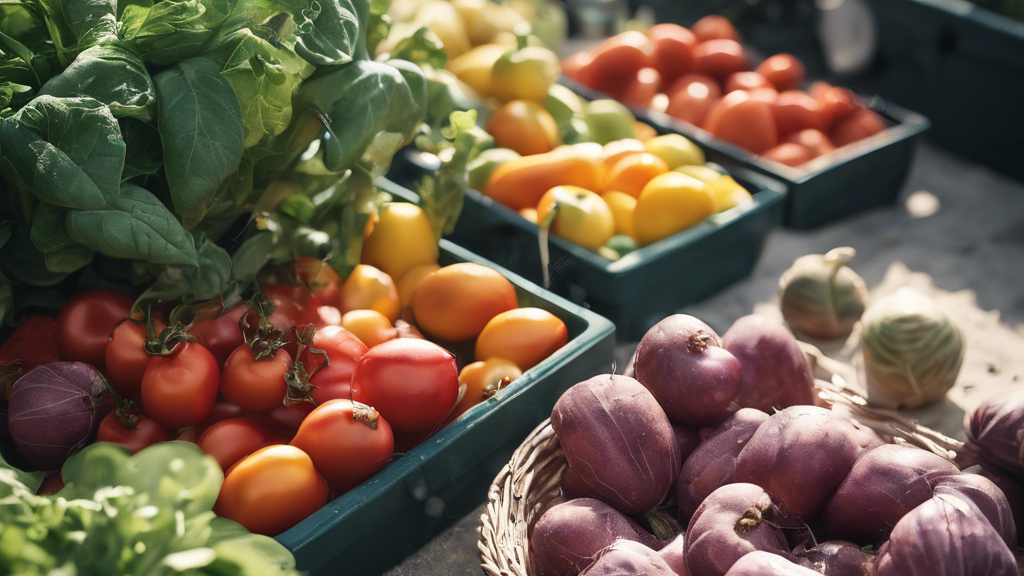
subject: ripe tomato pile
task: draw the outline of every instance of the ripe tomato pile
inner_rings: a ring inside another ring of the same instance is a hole
[[[737,31],[725,17],[708,16],[695,23],[691,29],[674,24],[658,24],[645,34],[633,30],[606,40],[593,51],[576,53],[561,64],[566,76],[628,104],[653,108],[708,131],[715,136],[768,159],[793,167],[798,167],[817,157],[880,132],[887,127],[886,122],[847,89],[816,82],[804,93],[805,68],[799,60],[788,54],[776,54],[754,67]]]
[[[333,268],[311,257],[265,272],[252,298],[216,315],[199,313],[185,322],[180,310],[152,309],[147,317],[130,317],[133,300],[114,292],[83,292],[71,299],[56,318],[29,318],[0,349],[0,360],[25,372],[48,362],[86,362],[106,376],[118,406],[100,422],[96,440],[122,445],[133,453],[166,439],[194,442],[220,464],[226,476],[214,511],[259,534],[276,535],[300,522],[334,497],[356,487],[401,454],[433,434],[565,345],[569,337],[563,321],[539,308],[520,308],[514,285],[493,269],[469,262],[439,267],[437,244],[420,208],[406,204],[385,205],[367,240],[361,264],[343,281]],[[417,240],[417,229],[427,232]]]

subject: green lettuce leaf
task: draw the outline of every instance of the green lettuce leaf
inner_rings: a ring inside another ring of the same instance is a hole
[[[120,39],[128,43],[134,52],[141,55],[148,62],[159,65],[169,65],[198,55],[207,41],[214,36],[219,28],[235,10],[240,0],[165,0],[151,5],[133,4],[126,7],[121,15]]]
[[[141,59],[131,52],[120,47],[104,45],[90,48],[80,53],[71,65],[60,74],[50,79],[38,93],[59,97],[70,97],[87,96],[106,104],[114,117],[132,117],[147,121],[153,120],[156,106],[156,97],[153,83]]]
[[[358,56],[361,49],[365,52],[365,27],[369,12],[369,6],[366,0],[311,0],[305,8],[293,15],[296,23],[296,51],[303,59],[316,66],[334,66],[348,63]]]

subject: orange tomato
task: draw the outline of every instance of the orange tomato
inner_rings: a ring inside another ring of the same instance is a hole
[[[773,86],[764,76],[757,72],[751,72],[737,72],[732,74],[726,79],[724,92],[727,93],[737,90],[750,90],[767,87],[772,88]]]
[[[695,35],[685,27],[670,23],[654,25],[648,32],[648,36],[654,46],[654,56],[656,67],[662,78],[662,86],[667,87],[686,74],[690,73],[694,67],[694,51],[699,43]]]
[[[594,158],[580,155],[553,153],[518,158],[499,166],[490,176],[482,191],[487,196],[516,210],[536,207],[541,197],[550,189],[559,185],[574,185],[590,190],[599,188],[604,178],[604,167]]]
[[[876,134],[884,130],[886,126],[881,117],[870,109],[864,109],[856,112],[850,117],[837,124],[830,133],[830,138],[836,147],[841,147]]]
[[[310,457],[298,448],[285,445],[275,445],[258,450],[233,466],[226,475],[214,509],[218,515],[237,522],[251,532],[268,536],[276,536],[300,522],[326,504],[328,495],[327,482],[316,470]]]
[[[802,145],[812,150],[816,157],[833,151],[836,148],[826,134],[819,130],[810,129],[800,131],[790,135],[785,141]]]
[[[519,308],[495,316],[482,331],[476,342],[475,355],[476,360],[486,360],[492,358],[503,358],[511,361],[522,370],[528,370],[545,359],[568,342],[568,333],[565,324],[558,318],[549,312],[538,308]]]
[[[743,48],[737,41],[729,39],[713,39],[700,44],[695,51],[696,71],[719,80],[723,80],[731,74],[749,69],[750,63]]]
[[[858,110],[863,107],[858,98],[850,90],[840,87],[830,87],[820,91],[817,97],[823,117],[826,129],[830,129],[840,122],[849,118]]]
[[[777,142],[777,129],[770,105],[762,101],[753,99],[746,91],[735,91],[727,95],[716,103],[709,112],[705,122],[704,128],[716,136],[754,153],[762,153],[774,147]]]
[[[649,107],[652,101],[659,91],[662,81],[660,73],[654,68],[647,67],[639,70],[622,95],[621,100],[625,103],[641,107]]]
[[[397,320],[401,311],[401,302],[397,288],[392,278],[382,271],[372,266],[361,264],[356,266],[339,290],[339,308],[343,314],[355,310],[374,310],[385,316],[392,323]]]
[[[541,105],[535,102],[522,100],[512,100],[493,114],[486,125],[486,129],[494,138],[498,147],[511,149],[523,156],[541,154],[552,150],[561,143],[558,126],[549,112]]]
[[[608,191],[612,190],[624,192],[637,199],[644,187],[655,177],[669,171],[669,167],[665,161],[655,155],[645,152],[643,153],[629,155],[621,159],[612,166],[605,181],[604,190]]]
[[[459,375],[459,383],[465,385],[466,389],[461,399],[447,419],[448,422],[453,421],[474,406],[481,403],[494,395],[502,385],[503,378],[507,378],[511,381],[521,377],[522,371],[513,362],[502,358],[494,357],[484,361],[477,361],[465,366]]]
[[[666,113],[674,117],[699,127],[703,125],[704,120],[708,112],[721,95],[721,90],[717,82],[708,76],[692,74],[683,77],[670,89],[669,98],[669,103]]]
[[[638,139],[623,139],[610,142],[603,147],[604,164],[610,167],[626,156],[646,152],[646,148],[644,143]]]
[[[801,61],[792,55],[783,53],[772,56],[765,60],[755,70],[763,76],[780,92],[798,89],[804,81],[805,75],[805,69]]]
[[[503,312],[516,308],[518,301],[514,286],[499,273],[487,267],[473,263],[460,263],[441,268],[423,280],[413,295],[412,308],[417,324],[425,333],[447,342],[462,342],[476,337],[492,318]]]
[[[823,130],[825,126],[820,106],[817,100],[804,92],[794,90],[781,93],[772,106],[772,110],[780,140],[793,133],[808,129]]]
[[[402,308],[408,307],[411,304],[412,296],[422,280],[441,267],[436,264],[427,264],[414,267],[404,274],[398,283],[397,287]]]
[[[591,87],[616,96],[621,95],[624,88],[640,69],[655,66],[654,47],[649,38],[641,32],[629,31],[607,39],[592,51],[593,60],[579,71],[579,81]]]
[[[344,314],[341,320],[341,327],[357,337],[366,347],[371,348],[384,342],[389,341],[397,337],[398,333],[386,316],[375,310],[352,310]]]
[[[813,159],[815,155],[811,149],[796,143],[783,143],[762,154],[764,158],[792,167],[797,167]]]
[[[747,92],[752,99],[764,102],[772,106],[777,101],[779,94],[773,87],[761,87],[747,90]]]
[[[642,142],[646,142],[658,136],[657,130],[651,126],[641,121],[637,121],[635,124],[636,139]]]
[[[727,39],[739,42],[741,38],[738,32],[729,19],[718,15],[710,15],[702,18],[695,23],[691,28],[693,33],[699,42],[704,42],[716,39]]]
[[[298,257],[295,261],[296,276],[303,283],[310,287],[313,293],[321,303],[330,306],[337,306],[339,288],[341,281],[339,274],[329,265],[319,259],[311,257]]]

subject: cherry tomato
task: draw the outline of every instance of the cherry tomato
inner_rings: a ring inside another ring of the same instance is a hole
[[[666,23],[653,26],[648,32],[648,36],[654,46],[654,57],[657,69],[661,76],[662,86],[667,88],[684,75],[690,73],[694,67],[694,57],[693,53],[699,43],[696,37],[690,30],[676,24]]]
[[[487,132],[493,136],[498,147],[511,149],[524,156],[534,155],[549,152],[562,143],[556,121],[544,107],[535,102],[523,100],[514,100],[504,105],[491,116],[486,125]]]
[[[394,429],[411,432],[430,430],[445,418],[456,403],[459,385],[455,359],[448,351],[428,341],[408,338],[389,341],[370,349],[359,361],[356,367],[351,388],[352,400],[374,407]]]
[[[802,85],[805,75],[805,69],[800,60],[789,54],[778,54],[768,58],[759,65],[756,70],[764,77],[780,92],[798,89]]]
[[[665,161],[655,155],[645,152],[624,157],[613,165],[607,175],[604,186],[604,191],[620,191],[637,198],[645,186],[655,177],[669,171],[669,167]]]
[[[798,167],[816,157],[811,149],[796,143],[782,143],[764,153],[762,157],[789,166],[794,167]]]
[[[476,343],[475,356],[478,361],[497,357],[513,361],[521,370],[528,370],[545,359],[566,344],[568,340],[567,328],[561,320],[546,310],[526,307],[516,309],[500,314],[491,320],[481,333]]]
[[[621,95],[624,88],[640,69],[655,66],[654,46],[649,38],[641,32],[631,31],[604,40],[592,53],[593,57],[589,64],[579,69],[579,81],[595,89],[614,95]]]
[[[721,95],[721,90],[717,81],[707,76],[693,74],[682,77],[669,91],[669,104],[666,110],[667,114],[696,126],[702,126],[708,112]]]
[[[830,133],[830,138],[836,147],[841,147],[876,134],[884,130],[886,126],[881,117],[870,109],[864,109],[856,112],[850,117],[838,123]]]
[[[281,444],[286,444],[287,440],[251,419],[243,417],[238,417],[217,422],[205,430],[197,441],[198,446],[207,454],[215,458],[225,472],[237,462],[264,447]]]
[[[807,90],[809,94],[819,100],[824,92],[832,87],[831,85],[825,82],[821,81],[814,81]]]
[[[392,322],[398,319],[401,311],[401,302],[395,281],[387,274],[377,268],[364,264],[360,264],[355,267],[340,288],[339,299],[339,308],[342,314],[354,310],[374,310],[381,313]]]
[[[220,374],[216,360],[206,348],[196,343],[188,342],[179,345],[171,354],[152,358],[144,374],[141,387],[141,398],[147,414],[155,421],[172,430],[200,424],[209,417],[216,402]]]
[[[763,76],[757,72],[751,72],[737,72],[732,74],[726,79],[724,92],[727,93],[737,90],[751,90],[759,88],[773,88],[773,85]]]
[[[148,338],[146,327],[131,321],[125,321],[115,328],[105,351],[105,362],[107,369],[106,373],[110,382],[119,393],[130,398],[139,398],[142,378],[152,357],[146,352],[144,346]],[[161,322],[154,319],[154,326],[158,333],[165,325]]]
[[[328,486],[325,480],[316,470],[310,457],[300,449],[286,445],[276,445],[260,449],[237,463],[227,473],[214,509],[217,515],[236,521],[251,532],[269,536],[276,536],[295,525],[325,505],[328,497]]]
[[[695,51],[696,72],[707,75],[722,81],[732,74],[750,69],[750,63],[743,48],[738,42],[728,39],[714,39],[700,44]]]
[[[59,472],[45,478],[37,491],[37,495],[54,495],[61,491],[65,485]]]
[[[295,270],[297,278],[311,288],[315,297],[323,304],[331,306],[338,306],[339,289],[341,282],[339,274],[328,264],[318,259],[311,257],[298,257],[295,261]]]
[[[78,294],[66,303],[58,316],[57,346],[61,358],[66,361],[83,362],[92,365],[101,371],[105,371],[105,351],[111,332],[118,322],[128,317],[133,303],[129,298],[120,294],[104,291],[92,291]]]
[[[790,135],[785,141],[802,145],[810,149],[817,156],[823,155],[835,150],[835,146],[831,142],[826,134],[819,130],[810,129],[800,131]]]
[[[780,140],[793,133],[808,129],[822,130],[825,128],[824,117],[818,101],[806,93],[794,90],[781,93],[772,106],[772,111]]]
[[[413,295],[412,308],[418,326],[426,333],[442,340],[452,342],[459,342],[475,338],[491,318],[502,312],[518,307],[518,299],[513,285],[499,273],[482,265],[471,263],[460,263],[441,268],[423,280]]]
[[[292,367],[292,357],[283,349],[277,349],[271,358],[258,360],[254,359],[249,345],[244,344],[234,351],[224,365],[220,376],[220,393],[226,400],[239,406],[244,410],[261,413],[270,412],[283,402],[287,393],[288,386],[285,380],[285,375]]]
[[[483,361],[479,361],[466,365],[460,373],[459,378],[460,384],[466,385],[466,389],[461,399],[448,418],[448,422],[453,421],[474,406],[486,400],[496,392],[505,377],[511,381],[520,377],[523,373],[516,364],[504,358],[493,357]]]
[[[388,464],[394,450],[394,439],[390,425],[373,408],[347,400],[331,400],[314,409],[301,425],[291,444],[307,453],[312,460],[318,472],[322,474],[332,488],[344,492],[357,486]]]
[[[349,399],[351,382],[357,361],[368,351],[367,346],[354,335],[343,328],[328,327],[315,333],[312,347],[325,351],[330,362],[329,365],[320,367],[311,380],[311,384],[318,387],[310,394],[319,405],[333,399]],[[311,373],[322,364],[323,356],[310,354],[306,360],[307,371]]]
[[[214,356],[219,364],[223,364],[227,359],[244,341],[243,335],[239,326],[239,321],[248,310],[248,306],[244,304],[239,304],[222,315],[216,318],[198,321],[188,331],[195,336],[198,343],[207,348]]]
[[[58,324],[54,319],[46,317],[29,317],[23,321],[10,337],[0,348],[0,364],[18,361],[23,372],[27,372],[40,365],[60,361],[57,350]]]
[[[278,284],[263,284],[260,288],[265,296],[275,305],[275,309],[269,318],[270,322],[279,329],[288,330],[293,327],[311,323],[320,327],[321,321],[318,310],[321,304],[313,294],[306,286]]]
[[[388,318],[373,310],[354,310],[345,314],[342,318],[342,327],[353,334],[370,349],[384,342],[397,338],[397,331],[392,325]]]
[[[763,153],[777,144],[777,129],[770,105],[762,101],[753,99],[746,91],[735,91],[725,96],[714,105],[706,118],[704,128],[716,136],[754,153]]]
[[[759,87],[747,91],[751,98],[751,99],[764,102],[770,105],[774,105],[778,98],[779,94],[773,87]]]
[[[652,101],[659,91],[662,81],[660,74],[656,69],[648,67],[640,69],[637,74],[630,82],[628,86],[621,96],[621,100],[626,103],[641,107],[649,107]]]
[[[102,420],[97,433],[96,442],[106,442],[124,446],[132,455],[147,447],[167,439],[169,432],[166,428],[145,415],[133,411],[132,414],[138,418],[137,426],[133,429],[127,428],[123,425],[115,412],[111,412]]]
[[[817,96],[823,116],[826,129],[830,129],[840,122],[849,118],[858,110],[863,107],[858,98],[850,90],[840,87],[830,87],[821,91]]]
[[[729,19],[718,15],[708,15],[697,21],[691,28],[692,31],[698,41],[703,42],[716,39],[727,39],[739,42],[741,38],[738,32]]]

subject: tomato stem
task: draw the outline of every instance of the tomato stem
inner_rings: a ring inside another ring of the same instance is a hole
[[[361,423],[367,426],[372,430],[378,429],[379,414],[375,409],[367,405],[353,401],[353,423]]]
[[[239,327],[243,335],[243,339],[249,346],[254,360],[267,360],[273,358],[277,350],[287,344],[285,337],[286,331],[275,327],[269,320],[269,316],[273,313],[275,306],[273,302],[268,299],[256,285],[254,294],[248,303],[250,312],[242,315],[239,321]],[[249,316],[253,313],[257,314],[257,322],[255,329],[250,323]]]
[[[292,369],[285,374],[285,380],[288,386],[287,392],[284,402],[285,406],[308,401],[316,407],[317,403],[310,394],[319,387],[311,384],[310,380],[322,367],[329,366],[330,361],[325,350],[313,348],[312,344],[316,329],[313,324],[307,324],[300,327],[293,327],[297,343],[297,349]],[[320,354],[326,359],[310,372],[307,371],[306,362],[302,360],[304,351],[307,355]]]

